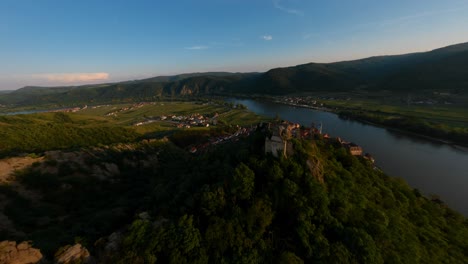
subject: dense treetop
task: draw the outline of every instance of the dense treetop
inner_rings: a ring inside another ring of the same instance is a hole
[[[428,199],[401,180],[387,176],[365,159],[352,156],[339,142],[320,138],[301,140],[291,139],[292,148],[287,157],[276,158],[262,149],[267,132],[264,128],[238,141],[212,147],[200,153],[192,154],[170,142],[144,143],[93,149],[47,157],[45,161],[17,175],[18,182],[32,192],[41,194],[39,200],[32,202],[13,186],[2,186],[0,192],[6,204],[4,214],[14,221],[17,233],[0,232],[0,239],[31,239],[36,246],[51,254],[61,245],[81,241],[102,263],[385,263],[466,263],[468,256],[468,222],[463,216],[449,208],[437,198]],[[123,234],[119,251],[104,254],[102,241],[115,230]],[[149,217],[138,217],[142,212],[146,212]],[[181,143],[183,134],[176,136]]]
[[[151,213],[153,220],[136,220],[132,225],[124,241],[124,250],[122,262],[143,262],[179,263],[183,262],[216,263],[300,263],[304,262],[335,263],[463,263],[468,256],[468,223],[464,217],[450,209],[437,199],[430,200],[408,186],[401,180],[392,178],[375,169],[368,161],[351,156],[339,143],[327,142],[319,139],[314,141],[293,141],[294,155],[279,159],[260,153],[255,145],[260,146],[264,136],[257,134],[257,141],[240,148],[232,146],[196,157],[188,157],[173,162],[186,164],[186,169],[164,170],[153,194],[155,201]],[[173,155],[163,162],[171,163]]]

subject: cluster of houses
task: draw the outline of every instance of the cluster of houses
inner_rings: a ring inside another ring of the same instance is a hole
[[[323,104],[318,103],[316,99],[310,96],[306,96],[308,97],[284,97],[279,100],[281,100],[280,102],[292,105],[303,106],[323,106]]]
[[[256,126],[248,128],[244,127],[238,127],[238,129],[235,133],[227,135],[210,138],[208,141],[202,144],[195,146],[190,147],[189,152],[194,153],[204,150],[210,146],[234,141],[238,141],[240,137],[247,136],[249,136],[252,131],[256,129]]]
[[[108,116],[117,116],[119,112],[120,113],[125,111],[129,111],[137,109],[149,104],[153,104],[155,103],[142,102],[140,103],[134,104],[131,106],[121,108],[115,111],[110,112],[105,115]]]
[[[310,96],[302,97],[294,97],[287,96],[283,97],[278,97],[275,101],[275,102],[294,106],[310,108],[322,109],[324,108],[324,104],[319,101],[321,100],[325,100],[329,101],[338,100],[346,100],[348,101],[352,99],[350,98],[345,98],[339,99],[341,98],[327,97],[314,97]]]
[[[197,113],[186,116],[180,115],[179,116],[175,115],[164,115],[156,117],[151,117],[147,118],[147,120],[135,123],[134,125],[137,126],[145,125],[151,123],[158,121],[165,121],[173,123],[176,127],[181,128],[190,128],[195,126],[202,127],[208,127],[211,125],[217,125],[218,121],[218,114],[216,113],[211,117],[205,116]]]
[[[97,106],[92,106],[91,109],[97,109],[103,107],[108,107],[111,105],[95,105]]]
[[[51,112],[62,112],[73,113],[78,112],[78,111],[87,109],[89,107],[86,105],[82,107],[67,108],[54,110],[48,111]]]
[[[319,101],[324,100],[329,101],[340,100],[344,100],[349,101],[352,99],[349,97],[342,97],[344,96],[332,97],[328,96],[316,97],[309,96],[303,97],[294,97],[287,96],[283,97],[278,97],[275,101],[275,102],[294,106],[312,108],[319,108],[323,109],[324,108],[324,104]]]
[[[286,121],[283,122],[275,124],[268,123],[268,130],[271,131],[271,136],[267,136],[265,139],[265,152],[277,157],[280,155],[287,157],[292,151],[292,146],[289,139],[293,138],[306,139],[313,139],[315,135],[322,135],[321,127],[317,128],[313,126],[308,128],[306,127],[302,127],[298,124]],[[345,141],[340,138],[335,139],[349,151],[352,156],[361,156],[373,162],[375,161],[369,153],[363,154],[363,148],[354,143]],[[322,134],[323,138],[326,139],[332,140],[328,134]]]
[[[437,104],[437,102],[433,100],[422,100],[418,101],[415,101],[410,103],[417,104],[423,104],[430,105]],[[451,103],[445,102],[443,103],[445,104],[449,104]]]

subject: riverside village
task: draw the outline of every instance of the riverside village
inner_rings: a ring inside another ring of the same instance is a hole
[[[268,129],[272,133],[265,138],[265,152],[271,154],[276,157],[282,155],[287,158],[292,152],[292,145],[289,139],[293,138],[311,140],[316,136],[322,135],[324,139],[331,140],[335,140],[347,149],[354,156],[361,156],[364,158],[369,160],[374,163],[373,157],[368,153],[363,153],[363,148],[354,143],[346,141],[340,138],[331,138],[329,134],[322,134],[322,124],[317,129],[314,124],[309,128],[301,126],[299,124],[286,121],[276,123],[267,123]]]

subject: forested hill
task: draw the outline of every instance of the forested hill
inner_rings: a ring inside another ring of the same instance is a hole
[[[323,91],[327,92],[362,90],[418,91],[425,90],[450,91],[455,93],[468,91],[468,42],[427,52],[388,56],[380,56],[357,60],[331,63],[311,63],[292,67],[272,69],[264,73],[235,73],[217,72],[184,74],[173,76],[163,76],[140,80],[109,84],[72,87],[26,87],[7,94],[0,95],[0,103],[21,105],[99,101],[104,102],[128,100],[148,100],[165,97],[203,95],[262,94],[272,95]]]
[[[187,139],[203,140],[204,134],[180,134],[169,142],[146,143],[63,153],[55,152],[47,155],[44,161],[17,175],[17,184],[0,187],[5,214],[14,224],[14,233],[0,232],[0,239],[32,240],[34,245],[50,258],[60,246],[77,242],[86,246],[99,263],[465,263],[468,258],[468,222],[463,216],[449,208],[437,198],[428,199],[399,179],[392,178],[375,169],[369,161],[352,156],[338,141],[326,140],[317,135],[314,140],[291,140],[287,158],[278,158],[263,152],[265,137],[272,134],[264,128],[260,128],[248,137],[211,148],[204,152],[192,154],[183,148]],[[25,189],[41,198],[33,202],[20,191]]]
[[[408,90],[415,91],[427,89],[454,90],[460,90],[468,91],[468,42],[435,50],[428,52],[389,56],[378,56],[358,60],[329,63],[312,63],[285,68],[273,69],[260,76],[255,91],[270,94],[284,94],[296,92],[325,91],[351,91],[355,89],[382,90]]]
[[[207,95],[215,93],[224,93],[235,90],[236,88],[245,86],[258,76],[258,73],[210,73],[203,73],[187,74],[172,76],[164,76],[140,80],[106,84],[90,85],[67,87],[25,87],[4,95],[0,95],[0,104],[11,105],[61,104],[99,102],[114,102],[127,101],[154,100],[160,98],[171,98],[179,96]]]
[[[186,168],[176,173],[167,171],[161,183],[155,191],[156,204],[148,219],[137,219],[131,226],[125,237],[121,253],[115,259],[121,263],[157,261],[163,263],[445,263],[465,263],[468,258],[468,222],[464,217],[448,208],[439,199],[429,200],[400,180],[389,177],[375,170],[366,160],[353,157],[337,142],[328,142],[318,139],[314,142],[293,140],[293,154],[286,158],[278,159],[260,152],[263,136],[257,134],[259,140],[248,148],[236,146],[198,157],[194,161],[179,160],[179,164],[188,164]]]

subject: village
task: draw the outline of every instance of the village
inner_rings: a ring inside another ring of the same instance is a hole
[[[317,102],[317,99],[310,96],[306,96],[308,97],[282,97],[277,100],[276,101],[276,102],[281,103],[298,106],[314,106],[316,107],[323,106],[323,104]]]
[[[320,136],[327,140],[335,140],[349,151],[350,154],[354,156],[361,157],[368,160],[372,163],[376,163],[374,159],[369,153],[364,153],[362,147],[352,142],[345,141],[339,137],[333,139],[328,133],[322,134],[322,127],[316,128],[315,126],[309,127],[304,127],[299,124],[287,121],[283,121],[278,123],[263,123],[249,127],[241,127],[237,126],[237,131],[231,134],[227,135],[210,138],[207,143],[189,147],[189,152],[194,153],[204,150],[210,146],[234,141],[238,141],[240,137],[247,137],[254,131],[260,127],[266,128],[272,134],[265,136],[265,141],[264,150],[266,154],[269,153],[276,157],[284,156],[286,158],[292,154],[292,144],[289,140],[293,138],[308,140],[313,140],[316,136]],[[182,120],[186,120],[183,117]]]
[[[309,140],[313,139],[315,135],[320,135],[327,140],[335,140],[349,151],[350,154],[354,156],[360,156],[374,163],[375,161],[373,157],[368,153],[364,153],[362,147],[352,142],[348,142],[338,137],[332,139],[328,133],[322,134],[322,127],[317,128],[313,125],[309,128],[298,125],[300,124],[284,121],[276,124],[268,123],[268,130],[271,131],[271,137],[265,137],[265,153],[271,153],[273,156],[278,157],[282,154],[285,158],[292,153],[292,145],[289,140],[293,138]]]
[[[310,108],[314,109],[327,110],[326,106],[321,101],[327,101],[344,100],[349,101],[352,99],[348,97],[343,97],[339,98],[330,96],[322,96],[318,97],[308,96],[285,96],[283,97],[277,97],[274,101],[274,102],[284,104],[300,107]]]
[[[265,138],[265,153],[270,153],[277,158],[280,155],[287,157],[291,147],[290,138],[310,140],[319,135],[326,140],[335,140],[349,151],[352,156],[360,156],[374,163],[374,158],[368,153],[364,153],[362,147],[352,142],[345,141],[339,137],[335,138],[331,138],[327,133],[322,134],[322,125],[317,127],[313,124],[309,127],[304,127],[299,124],[287,121],[272,123],[263,123],[255,126],[247,127],[243,127],[237,126],[237,131],[231,134],[210,138],[205,144],[187,147],[192,154],[211,146],[232,141],[238,141],[240,137],[247,136],[260,126],[267,126],[272,135]],[[145,117],[144,121],[133,122],[133,126],[141,126],[162,121],[171,124],[175,127],[188,129],[194,127],[208,127],[217,125],[219,113],[209,114],[192,113],[187,115],[180,115],[170,114]],[[315,98],[308,96],[306,97],[282,97],[279,102],[292,105],[304,107],[324,107]],[[116,117],[119,113],[138,109],[146,105],[155,104],[155,102],[140,102],[129,106],[123,107],[107,113],[106,116],[112,116]],[[87,109],[87,105],[79,107],[54,110],[54,112],[75,112]],[[90,107],[94,109],[110,105],[98,105]],[[238,105],[232,105],[235,109]],[[325,98],[329,100],[335,98]]]
[[[218,121],[218,113],[216,113],[211,117],[197,113],[187,115],[164,115],[153,117],[147,117],[145,121],[136,122],[133,126],[140,126],[148,124],[159,121],[164,121],[169,122],[173,124],[178,128],[189,128],[197,126],[200,127],[208,127],[211,125],[217,125]]]
[[[231,142],[238,142],[240,137],[246,137],[250,135],[257,127],[258,126],[253,126],[249,128],[245,127],[241,127],[237,126],[237,131],[231,134],[227,134],[222,136],[213,137],[208,140],[208,142],[194,146],[189,147],[189,152],[194,153],[199,152],[205,150],[209,147],[215,145]]]
[[[131,106],[124,107],[114,111],[107,113],[106,116],[117,116],[119,113],[127,111],[135,110],[140,108],[146,105],[151,104],[155,105],[155,102],[142,102],[134,104]],[[103,107],[101,106],[94,106],[93,109],[96,108]],[[107,105],[105,106],[110,106],[108,105]]]

